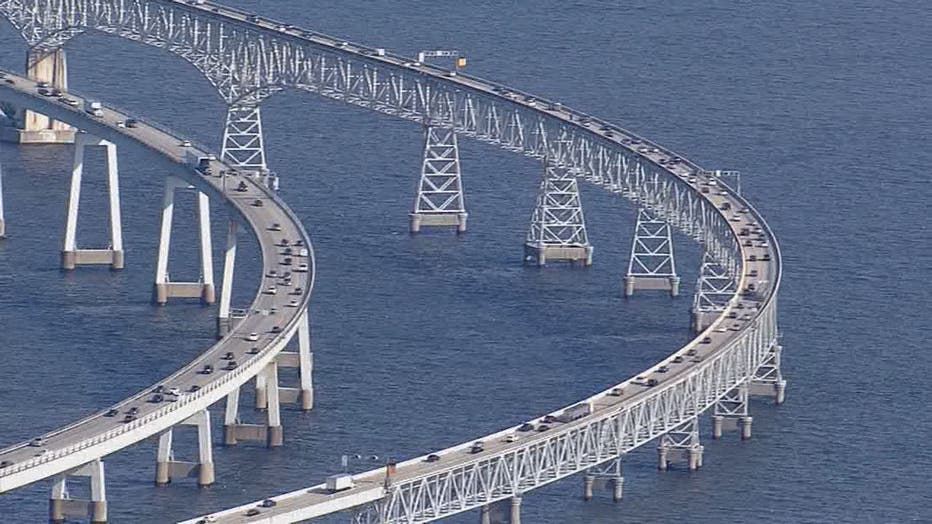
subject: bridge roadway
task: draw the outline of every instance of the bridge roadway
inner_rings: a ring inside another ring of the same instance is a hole
[[[415,62],[411,59],[391,54],[378,54],[373,49],[263,18],[253,19],[250,13],[208,2],[190,7],[209,11],[237,22],[307,40],[337,52],[357,55],[362,59],[377,60],[397,67],[416,70],[441,82],[507,101],[561,120],[581,132],[590,133],[635,153],[648,162],[687,183],[693,191],[710,202],[729,224],[741,258],[737,292],[719,318],[692,341],[639,375],[585,399],[595,409],[591,415],[569,423],[553,423],[547,432],[521,433],[518,442],[505,442],[505,436],[517,432],[518,425],[478,439],[484,443],[484,451],[475,455],[469,452],[473,440],[436,452],[441,460],[429,463],[424,455],[399,463],[391,479],[392,484],[429,476],[552,438],[556,433],[567,433],[598,418],[604,418],[694,373],[743,335],[775,296],[780,280],[780,254],[776,239],[762,217],[740,196],[698,166],[668,150],[619,127],[566,107],[493,82]],[[297,522],[363,505],[387,497],[385,469],[378,469],[354,475],[355,488],[332,494],[321,484],[273,497],[276,505],[268,509],[255,502],[186,521],[182,524],[216,523],[276,523]],[[756,292],[745,295],[748,284],[756,285]],[[611,395],[614,388],[623,388],[622,396]],[[659,384],[650,388],[646,382],[654,378]],[[541,425],[545,415],[529,422]],[[260,514],[247,516],[246,511],[257,509]],[[749,228],[750,235],[740,235],[741,228]],[[561,408],[549,415],[559,415]],[[563,477],[557,474],[550,482]],[[683,362],[674,363],[678,356]]]
[[[210,162],[212,176],[203,176],[186,163],[185,150],[190,149],[205,157],[209,155],[207,149],[182,147],[182,138],[172,132],[116,109],[104,107],[102,118],[95,118],[84,111],[84,98],[66,92],[64,96],[79,102],[75,108],[55,98],[38,95],[35,82],[8,72],[0,82],[0,101],[32,109],[121,146],[144,147],[162,157],[167,175],[179,176],[199,190],[225,202],[233,218],[248,224],[260,247],[263,275],[259,290],[246,315],[229,334],[181,369],[157,383],[167,388],[176,387],[185,392],[177,402],[148,403],[152,386],[104,410],[42,436],[46,443],[39,448],[24,442],[0,450],[0,460],[12,463],[0,470],[0,493],[67,471],[164,431],[220,400],[259,372],[274,358],[297,327],[300,316],[306,310],[314,278],[314,260],[310,239],[300,222],[283,201],[254,179],[238,174],[228,174],[224,179],[218,174],[231,171],[231,167],[215,160]],[[293,286],[273,295],[263,293],[268,286],[276,283],[267,273],[271,268],[281,271],[282,249],[279,244],[283,238],[302,241],[308,250],[308,257],[295,256],[295,264],[304,261],[310,266],[307,273],[294,272]],[[231,351],[239,365],[234,371],[225,370],[226,361],[220,358]],[[122,419],[131,406],[140,409],[135,422],[123,423]],[[132,128],[118,126],[129,118],[136,118],[140,124]],[[256,343],[243,339],[251,332],[257,332],[261,337]],[[204,364],[212,364],[215,370],[212,374],[200,374]],[[105,415],[111,408],[120,411],[114,418]],[[245,192],[234,191],[244,181],[248,188]],[[303,293],[299,296],[290,291],[302,287]],[[273,224],[279,224],[282,231],[271,231]],[[247,354],[254,347],[259,347],[259,354]],[[195,385],[201,387],[196,393],[188,392]],[[282,327],[282,333],[272,333],[274,327]],[[296,308],[288,305],[295,299],[299,300]],[[253,205],[258,200],[264,204],[260,207]],[[152,197],[161,198],[161,191]]]

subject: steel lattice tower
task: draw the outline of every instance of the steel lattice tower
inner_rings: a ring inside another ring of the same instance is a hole
[[[458,233],[466,232],[467,215],[463,191],[457,137],[453,130],[433,127],[428,125],[425,129],[425,142],[421,173],[414,208],[410,215],[410,231],[416,234],[422,226],[456,226]]]
[[[545,162],[545,168],[525,245],[525,260],[535,262],[540,266],[544,266],[548,260],[582,261],[587,266],[591,265],[593,249],[589,243],[577,182],[574,170]]]
[[[671,230],[669,224],[663,220],[655,218],[653,214],[645,209],[639,209],[628,270],[624,280],[625,297],[632,296],[636,289],[649,290],[669,290],[672,296],[678,296],[680,278],[676,272]]]
[[[221,151],[221,160],[241,168],[254,176],[264,178],[267,185],[276,190],[278,185],[277,177],[269,171],[266,160],[260,106],[256,104],[233,104],[228,109]]]
[[[725,310],[728,302],[734,294],[736,286],[733,275],[727,268],[715,260],[711,254],[704,253],[693,301],[691,323],[692,330],[697,333],[701,332]]]

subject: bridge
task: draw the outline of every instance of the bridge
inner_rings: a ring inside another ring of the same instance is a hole
[[[671,228],[676,228],[701,244],[704,254],[692,309],[693,340],[644,372],[579,402],[492,434],[431,454],[352,476],[350,488],[335,491],[322,484],[199,518],[188,522],[294,522],[350,510],[356,522],[424,522],[475,509],[489,523],[505,510],[511,522],[520,522],[522,494],[573,474],[584,474],[584,495],[590,499],[595,481],[612,481],[616,500],[622,498],[621,456],[634,449],[658,440],[658,468],[683,460],[691,470],[703,465],[697,419],[711,411],[714,438],[730,427],[751,438],[748,395],[769,395],[781,404],[785,392],[777,320],[777,297],[781,276],[780,246],[768,225],[721,170],[707,170],[665,148],[616,125],[543,98],[450,69],[338,39],[207,1],[135,0],[0,0],[0,11],[30,44],[26,78],[6,72],[0,86],[0,100],[25,109],[24,126],[7,137],[21,143],[75,142],[75,157],[61,266],[67,271],[88,263],[123,268],[116,147],[147,147],[162,158],[167,176],[153,294],[157,304],[184,297],[215,302],[208,199],[224,201],[230,220],[218,316],[218,342],[170,377],[113,406],[37,439],[0,450],[0,493],[51,478],[50,520],[88,514],[93,522],[107,521],[103,457],[157,435],[156,482],[193,474],[202,486],[214,482],[209,407],[225,399],[223,443],[263,439],[270,447],[283,444],[279,405],[290,400],[312,409],[313,387],[307,307],[314,280],[313,249],[301,224],[275,192],[279,178],[267,165],[262,132],[261,103],[285,88],[302,90],[418,123],[425,131],[423,167],[410,216],[412,234],[424,227],[451,227],[465,233],[468,214],[458,152],[458,137],[479,139],[541,162],[541,181],[524,248],[526,263],[544,266],[558,260],[587,265],[594,263],[577,182],[589,182],[635,202],[640,210],[623,288],[625,296],[652,290],[679,294]],[[162,48],[183,58],[200,70],[229,106],[219,156],[150,121],[67,91],[66,43],[84,31],[99,31]],[[85,148],[107,147],[112,241],[107,248],[79,249],[75,241]],[[195,282],[172,282],[168,268],[175,191],[193,188],[198,208],[202,276]],[[243,226],[258,238],[264,275],[252,304],[237,311],[230,304],[238,231]],[[172,427],[192,424],[198,428],[199,455],[196,462],[174,461]],[[242,423],[238,391],[252,379],[268,417],[259,424]],[[66,486],[78,476],[91,479],[91,501],[72,500]],[[298,367],[301,382],[291,389],[279,385],[278,367]]]

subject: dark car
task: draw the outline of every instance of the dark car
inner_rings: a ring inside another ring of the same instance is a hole
[[[436,462],[440,460],[440,456],[435,454],[431,454],[426,457],[426,462]]]
[[[119,414],[119,410],[114,408],[109,410],[104,414],[104,416],[109,417],[113,417]]]
[[[253,508],[248,510],[245,514],[245,516],[256,516],[260,514],[260,510],[256,508]]]
[[[126,423],[128,423],[133,421],[137,418],[136,417],[135,415],[128,414],[123,418],[123,422]]]
[[[479,453],[484,451],[484,446],[482,442],[475,442],[470,449],[470,452],[474,454]]]
[[[277,502],[271,499],[264,499],[260,504],[261,507],[268,508],[276,506]]]
[[[235,358],[235,354],[232,352],[226,352],[224,356],[223,357],[224,360],[232,360]]]
[[[209,364],[205,364],[201,372],[203,374],[209,374],[213,373],[213,366]]]
[[[537,430],[540,432],[544,432],[549,430],[550,428],[550,426],[546,425],[542,425],[537,428]]]
[[[139,123],[138,120],[131,118],[125,119],[125,123],[126,127],[131,128],[137,128]]]
[[[237,192],[244,192],[248,191],[248,185],[243,181],[242,181],[238,184],[237,188]]]
[[[521,425],[518,429],[518,431],[525,432],[532,431],[535,429],[535,425],[530,423],[526,423]]]
[[[0,462],[0,469],[8,467],[13,465],[14,464],[13,462],[8,460],[3,460],[5,461]]]
[[[659,384],[659,381],[656,379],[654,378],[650,378],[652,379],[648,379],[647,384],[648,387],[653,387]]]
[[[235,360],[230,360],[225,368],[227,370],[233,370],[237,368],[238,364]]]
[[[258,199],[254,200],[252,205],[255,207],[263,207],[264,204],[262,200]]]

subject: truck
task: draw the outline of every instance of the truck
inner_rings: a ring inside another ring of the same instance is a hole
[[[555,418],[562,423],[566,423],[574,421],[584,417],[591,413],[591,407],[589,403],[584,402],[565,409],[560,415]]]
[[[210,175],[210,162],[216,160],[215,156],[211,154],[204,155],[196,151],[189,147],[185,151],[186,163],[206,175]]]
[[[343,473],[344,474],[337,474],[326,477],[326,487],[329,492],[333,493],[353,488],[354,484],[352,475]]]
[[[103,116],[102,106],[101,102],[93,100],[85,100],[85,111],[95,117],[100,118]]]

